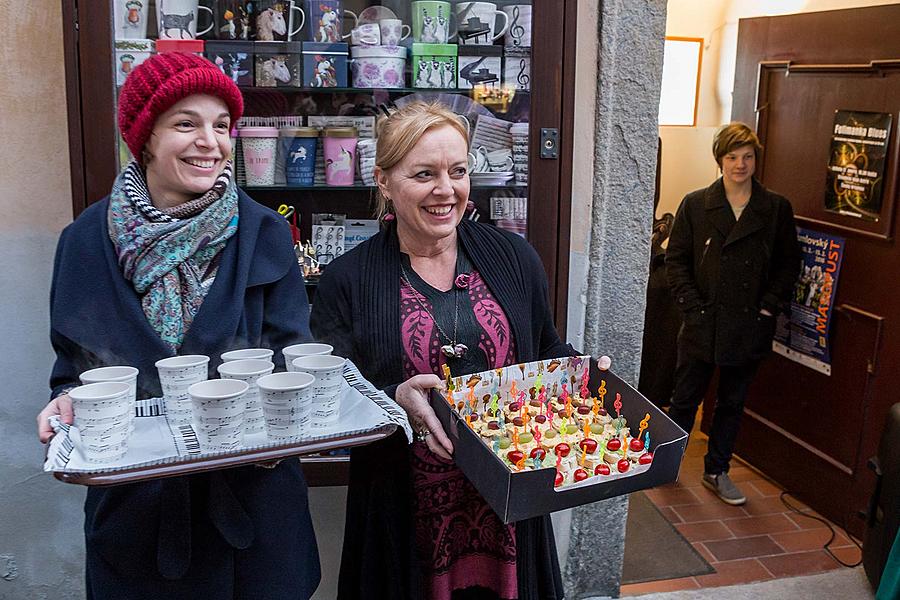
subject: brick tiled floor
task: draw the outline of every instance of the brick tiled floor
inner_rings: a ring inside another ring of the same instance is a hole
[[[646,494],[662,513],[717,571],[707,575],[625,585],[621,589],[621,596],[632,596],[657,592],[715,587],[818,573],[842,567],[822,549],[831,534],[822,523],[792,513],[778,498],[782,488],[751,467],[734,459],[730,475],[749,499],[741,508],[726,505],[700,483],[707,440],[701,432],[695,430],[688,446],[677,483],[649,490]],[[842,530],[836,528],[836,537],[830,548],[843,562],[854,563],[860,559],[860,551]],[[791,504],[820,517],[794,498],[789,498]]]

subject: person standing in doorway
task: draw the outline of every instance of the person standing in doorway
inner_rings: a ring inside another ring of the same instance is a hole
[[[799,269],[800,257],[792,208],[787,199],[767,189],[753,176],[762,146],[749,126],[734,122],[719,129],[714,137],[713,153],[723,175],[709,187],[687,194],[677,212],[666,255],[667,279],[684,322],[679,334],[675,386],[669,416],[688,433],[693,429],[696,412],[718,367],[719,381],[702,482],[727,504],[742,505],[747,499],[729,477],[728,472],[747,393],[761,359],[769,352],[778,313],[786,310]]]

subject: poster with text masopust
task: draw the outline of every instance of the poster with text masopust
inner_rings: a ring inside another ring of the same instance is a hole
[[[783,315],[779,317],[772,351],[827,375],[831,375],[831,352],[830,329],[839,274],[845,246],[844,238],[803,228],[796,228],[802,255],[802,268],[792,297],[790,319]]]
[[[825,210],[869,221],[878,221],[881,214],[884,171],[892,118],[892,114],[871,112],[836,110],[832,132],[830,158],[827,167],[825,198]]]

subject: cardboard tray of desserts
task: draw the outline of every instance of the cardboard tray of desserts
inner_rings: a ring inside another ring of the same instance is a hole
[[[388,397],[364,378],[348,359],[343,372],[345,383],[341,398],[341,415],[337,422],[322,429],[312,430],[309,435],[299,439],[269,440],[265,432],[244,435],[243,447],[233,452],[203,453],[191,425],[172,426],[166,419],[161,398],[137,401],[134,432],[130,435],[126,455],[110,464],[88,463],[80,451],[77,427],[60,423],[57,417],[52,418],[56,432],[48,446],[44,469],[62,482],[91,486],[115,485],[274,461],[294,456],[300,456],[363,445],[388,437],[399,427],[403,427],[411,439],[411,433],[405,412]]]
[[[599,369],[596,362],[585,356],[531,362],[460,377],[447,377],[444,390],[432,390],[430,402],[454,446],[454,461],[506,524],[672,482],[677,477],[688,436],[665,413],[611,371]]]

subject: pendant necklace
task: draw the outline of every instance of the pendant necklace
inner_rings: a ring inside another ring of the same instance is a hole
[[[441,336],[447,343],[441,346],[441,351],[446,357],[459,359],[465,355],[468,349],[466,345],[461,343],[457,343],[458,311],[458,305],[459,289],[454,283],[454,307],[453,338],[447,335],[427,306],[420,299],[420,292],[413,286],[401,260],[400,266],[403,282],[413,290],[415,300],[423,311],[429,315]]]

